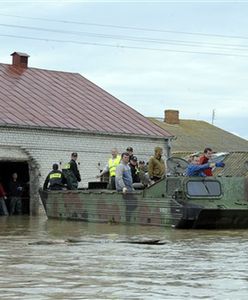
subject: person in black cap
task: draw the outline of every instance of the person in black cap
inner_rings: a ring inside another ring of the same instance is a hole
[[[76,160],[77,160],[78,156],[79,155],[75,152],[74,151],[71,155],[71,159],[69,163],[66,164],[62,170],[66,178],[67,182],[67,188],[71,190],[74,190],[78,188],[78,182],[82,181],[81,180],[80,172],[79,172]]]
[[[132,157],[134,156],[133,153],[133,148],[131,147],[127,147],[127,149],[126,150],[129,155],[129,162],[130,162]]]
[[[53,164],[52,169],[53,169],[47,176],[43,186],[43,190],[44,190],[48,189],[48,183],[49,185],[49,189],[51,190],[62,190],[66,181],[66,179],[63,173],[59,170],[58,169],[58,164],[54,163],[56,164]]]
[[[139,171],[138,167],[137,158],[136,156],[132,156],[129,163],[129,166],[131,170],[132,180],[133,178],[133,183],[138,183],[140,182]]]

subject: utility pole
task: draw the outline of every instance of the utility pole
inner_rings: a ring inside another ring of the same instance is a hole
[[[213,125],[214,124],[215,116],[215,109],[213,109],[212,112],[212,120],[211,124]]]

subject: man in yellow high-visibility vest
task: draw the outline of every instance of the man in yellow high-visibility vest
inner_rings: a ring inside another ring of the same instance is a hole
[[[98,178],[107,173],[109,173],[110,179],[110,188],[114,190],[116,189],[115,184],[116,167],[120,164],[121,158],[121,157],[118,153],[118,152],[117,148],[113,148],[111,151],[112,158],[109,158],[108,163],[97,177]]]

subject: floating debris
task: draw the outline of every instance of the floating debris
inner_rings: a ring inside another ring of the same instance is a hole
[[[146,240],[134,240],[120,241],[117,243],[122,243],[137,244],[152,245],[164,245],[165,243],[158,239],[150,239]]]
[[[28,243],[28,245],[52,245],[59,244],[63,244],[66,242],[63,240],[41,240],[37,241]]]
[[[102,243],[102,241],[101,240],[97,241],[92,241],[79,239],[73,238],[69,238],[65,240],[41,240],[28,243],[28,245],[48,245],[65,244],[69,244],[86,243],[90,243],[88,242],[95,243]],[[134,240],[136,239],[131,239],[129,240],[120,240],[110,241],[113,243],[120,243],[135,244],[154,245],[163,245],[166,243],[164,242],[163,242],[159,239],[144,239],[138,240],[140,239]]]

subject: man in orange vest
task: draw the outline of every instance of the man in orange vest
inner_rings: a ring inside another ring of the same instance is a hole
[[[111,151],[112,158],[109,158],[108,163],[98,176],[96,177],[99,178],[103,175],[107,173],[109,173],[110,179],[110,188],[114,190],[116,189],[115,183],[116,167],[120,164],[121,158],[121,157],[118,153],[118,152],[117,148],[113,148]]]

